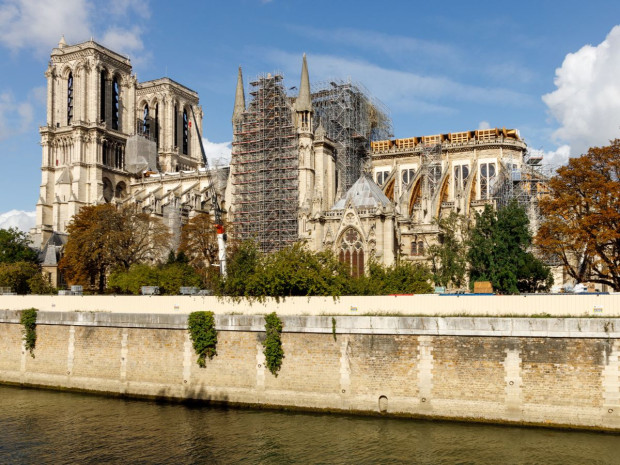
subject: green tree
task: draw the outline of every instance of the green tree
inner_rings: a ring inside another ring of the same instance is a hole
[[[26,233],[22,232],[15,228],[11,228],[7,229],[0,229],[0,263],[28,262],[37,263],[37,252],[30,247],[31,242]]]
[[[470,266],[470,285],[477,281],[490,281],[497,292],[504,294],[516,294],[520,292],[531,292],[548,290],[553,282],[549,269],[529,251],[532,241],[532,237],[529,228],[529,221],[525,211],[516,201],[512,201],[506,206],[496,211],[491,206],[487,205],[481,214],[476,214],[475,225],[471,231],[469,242],[468,259]]]
[[[433,280],[437,286],[461,288],[465,285],[467,274],[467,256],[466,237],[468,224],[465,218],[452,211],[447,217],[437,219],[435,222],[439,230],[438,239],[438,243],[432,245],[428,248],[428,252],[431,262],[431,270],[433,274]]]
[[[201,278],[193,268],[186,263],[173,262],[162,265],[134,264],[127,270],[119,268],[111,273],[108,282],[109,289],[118,293],[140,295],[142,286],[159,286],[161,294],[174,295],[178,294],[181,287],[201,287],[202,283]]]
[[[151,263],[161,259],[169,247],[170,237],[167,227],[157,218],[147,214],[136,212],[129,207],[117,208],[109,203],[100,205],[83,207],[73,218],[67,228],[69,236],[59,267],[68,283],[81,285],[96,290],[100,293],[105,292],[107,276],[114,269],[128,270],[132,264]]]
[[[31,292],[31,284],[36,287],[37,292],[43,289],[37,287],[38,279],[43,280],[39,266],[34,263],[21,261],[10,263],[0,263],[0,287],[9,287],[14,292],[18,294],[27,294]]]
[[[385,267],[379,264],[375,261],[371,261],[368,266],[368,273],[353,280],[351,288],[348,293],[358,295],[378,295],[401,294],[420,294],[429,293],[433,290],[430,283],[432,276],[428,268],[423,265],[402,260],[397,263],[389,267]]]

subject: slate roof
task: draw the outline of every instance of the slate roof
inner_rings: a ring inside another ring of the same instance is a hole
[[[343,210],[351,198],[351,205],[358,208],[365,207],[379,207],[392,205],[390,201],[385,195],[377,184],[366,174],[362,174],[362,175],[339,201],[334,204],[331,210]]]

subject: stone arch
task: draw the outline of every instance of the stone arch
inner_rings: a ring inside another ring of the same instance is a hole
[[[348,226],[339,237],[336,243],[336,251],[339,261],[348,266],[353,277],[363,276],[365,269],[365,241],[362,233],[356,227]]]
[[[114,188],[112,183],[110,179],[106,177],[103,177],[102,180],[103,185],[102,194],[104,199],[106,203],[108,203],[113,199],[114,195]]]
[[[125,181],[121,181],[116,184],[114,195],[115,199],[123,199],[126,197],[127,193],[127,189]]]

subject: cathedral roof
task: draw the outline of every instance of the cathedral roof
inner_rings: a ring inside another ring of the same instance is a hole
[[[391,205],[390,201],[385,195],[377,184],[366,174],[362,174],[362,175],[339,201],[334,204],[331,210],[343,210],[349,203],[349,199],[351,205],[355,207],[378,207]]]

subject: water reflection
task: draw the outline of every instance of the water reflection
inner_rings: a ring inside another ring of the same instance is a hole
[[[14,388],[0,386],[0,463],[52,463],[56,464],[133,463],[278,464],[301,463],[332,464],[542,464],[618,464],[620,439],[617,435],[393,419],[228,409],[194,405],[190,406],[108,398],[77,394]]]

